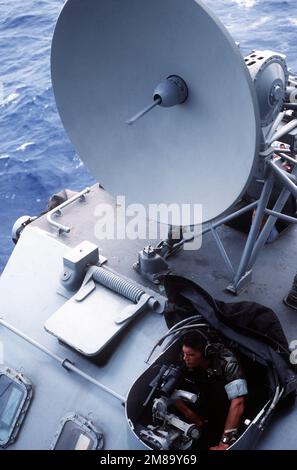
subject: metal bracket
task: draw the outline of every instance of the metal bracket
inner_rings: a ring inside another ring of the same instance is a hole
[[[82,286],[74,297],[77,302],[81,302],[82,301],[90,294],[94,291],[96,287],[95,283],[91,278],[87,283]]]
[[[152,309],[154,308],[150,303],[151,300],[154,304],[156,302],[155,299],[147,294],[143,294],[137,303],[132,305],[127,306],[115,320],[116,325],[117,324],[121,324],[142,312],[143,311],[148,307],[148,308]]]
[[[158,254],[156,249],[151,246],[148,246],[138,253],[138,261],[132,265],[133,267],[139,274],[155,284],[159,284],[162,278],[169,274],[170,270],[168,265],[164,258]]]
[[[226,287],[226,291],[227,291],[235,295],[239,295],[242,292],[248,287],[251,282],[252,276],[252,270],[250,270],[246,272],[236,284],[234,283],[231,284]]]
[[[65,291],[72,291],[71,297],[81,286],[89,266],[96,265],[97,263],[101,266],[108,259],[99,254],[98,246],[88,241],[84,241],[67,252],[63,257],[63,272],[61,276],[61,282],[62,288],[59,286],[59,293],[65,297]],[[67,294],[66,297],[70,297]]]

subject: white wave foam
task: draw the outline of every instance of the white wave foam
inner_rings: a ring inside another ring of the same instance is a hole
[[[272,17],[270,16],[265,16],[263,17],[251,24],[251,27],[248,29],[252,30],[256,29],[263,25],[272,19]]]
[[[19,146],[16,150],[17,151],[21,151],[19,150],[23,151],[27,149],[26,148],[32,145],[34,145],[34,142],[28,142],[26,143],[25,143]]]
[[[14,93],[11,93],[8,97],[3,100],[3,104],[5,104],[5,105],[10,103],[16,100],[20,95],[20,94],[16,92],[12,92]]]
[[[234,0],[236,4],[237,4],[241,7],[249,8],[253,7],[256,3],[256,0]]]

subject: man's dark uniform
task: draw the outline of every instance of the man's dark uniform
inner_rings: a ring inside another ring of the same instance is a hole
[[[246,381],[238,360],[232,351],[228,350],[223,344],[217,343],[211,345],[211,350],[207,357],[210,366],[205,370],[199,367],[191,369],[183,366],[184,381],[182,385],[184,389],[198,394],[198,401],[194,406],[193,410],[207,421],[202,430],[202,435],[198,442],[198,448],[206,448],[217,445],[221,438],[230,406],[230,401],[238,397],[246,395],[248,393]]]

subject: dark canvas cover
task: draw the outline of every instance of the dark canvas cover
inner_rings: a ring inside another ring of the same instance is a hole
[[[288,343],[279,320],[273,311],[263,305],[253,302],[225,302],[214,299],[209,293],[200,286],[192,281],[183,277],[174,275],[168,275],[163,282],[168,300],[168,308],[165,315],[166,322],[169,327],[181,320],[196,314],[201,314],[206,321],[229,341],[232,346],[241,350],[248,356],[256,360],[269,368],[273,388],[278,384],[285,387],[285,395],[297,388],[297,377],[289,360],[289,352]]]

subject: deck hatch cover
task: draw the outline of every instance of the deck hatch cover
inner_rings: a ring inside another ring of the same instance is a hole
[[[49,450],[98,450],[103,448],[103,434],[101,430],[93,425],[93,423],[76,413],[71,413],[63,418],[61,421],[60,426],[56,434],[53,442]]]
[[[14,442],[24,419],[32,399],[32,382],[22,374],[10,368],[2,366],[0,369],[0,448],[6,447]]]

